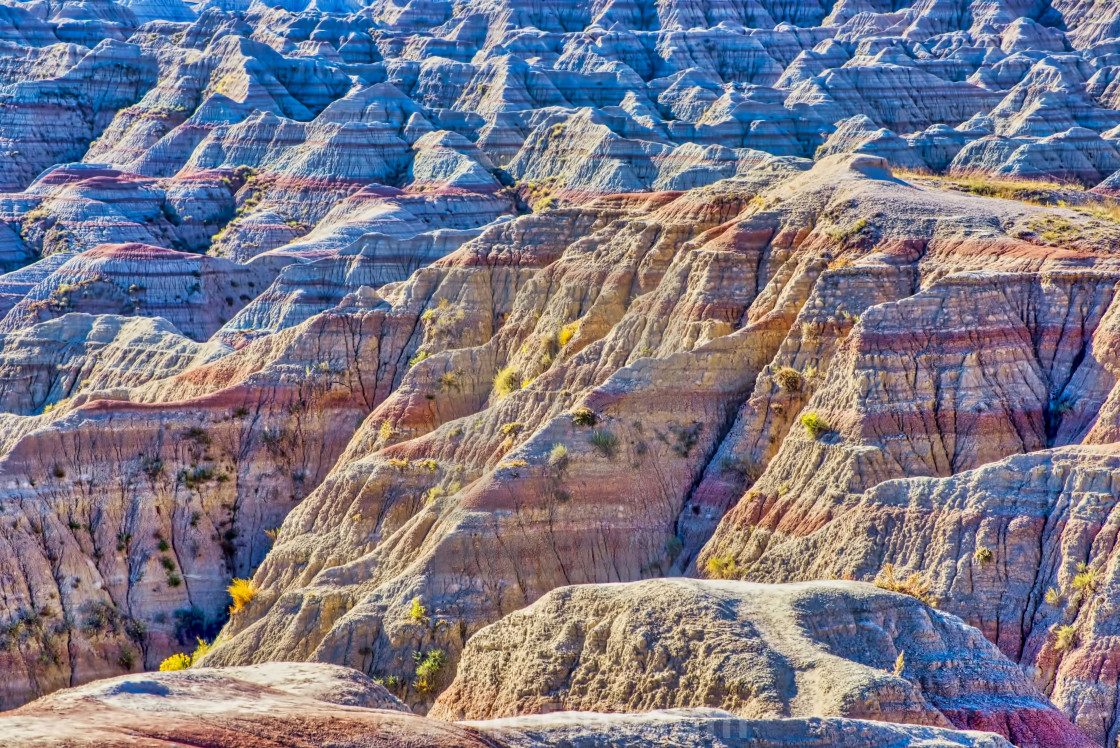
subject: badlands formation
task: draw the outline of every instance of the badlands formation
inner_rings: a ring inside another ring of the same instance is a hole
[[[1091,748],[1120,740],[1120,4],[1081,0],[0,0],[0,710],[0,746],[582,746]]]

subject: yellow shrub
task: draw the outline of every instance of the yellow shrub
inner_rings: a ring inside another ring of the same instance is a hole
[[[519,373],[514,366],[510,365],[499,371],[495,377],[493,383],[494,389],[499,398],[503,398],[520,388],[521,379]]]
[[[240,579],[234,578],[228,590],[234,604],[230,608],[230,613],[237,613],[250,603],[259,593],[259,590],[251,580],[247,579]]]
[[[1076,629],[1072,626],[1068,625],[1061,625],[1054,628],[1055,636],[1054,647],[1059,651],[1065,651],[1070,650],[1076,647],[1078,643],[1078,637]]]
[[[579,328],[579,322],[575,321],[562,326],[557,335],[558,342],[561,347],[566,346],[574,336]]]
[[[160,664],[159,671],[173,671],[184,670],[190,667],[192,663],[192,657],[185,653],[178,653],[167,658]]]
[[[408,614],[410,620],[417,623],[428,623],[426,607],[422,603],[420,597],[414,597],[411,601],[410,608]]]
[[[726,554],[722,556],[714,556],[708,559],[706,568],[709,578],[720,579],[733,579],[737,578],[739,572],[735,558],[730,554]]]
[[[197,646],[190,658],[192,663],[197,661],[208,653],[213,647],[213,643],[207,641],[201,638],[197,638]]]

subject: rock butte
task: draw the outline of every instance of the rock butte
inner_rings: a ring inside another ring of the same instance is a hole
[[[1120,737],[1120,553],[1120,6],[1083,0],[962,0],[958,2],[657,0],[0,0],[0,673],[0,745],[440,746],[1113,746]],[[205,642],[187,671],[148,672]]]

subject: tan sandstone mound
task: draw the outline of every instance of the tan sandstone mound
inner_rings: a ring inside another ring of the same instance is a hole
[[[564,587],[479,632],[467,642],[454,683],[438,697],[431,716],[482,719],[567,710],[634,712],[683,707],[719,707],[747,718],[839,716],[945,727],[966,726],[1001,732],[1019,746],[1087,746],[1093,744],[1053,707],[1023,673],[977,631],[911,597],[852,582],[765,585],[739,582],[664,579],[625,584]]]
[[[122,746],[204,746],[250,748],[333,746],[346,747],[494,746],[492,742],[446,723],[414,717],[383,688],[359,673],[339,666],[273,663],[263,666],[156,673],[119,677],[56,693],[0,717],[0,735],[6,748],[21,746],[97,746],[103,748]]]
[[[138,748],[166,748],[189,745],[216,748],[561,748],[621,746],[644,748],[678,745],[712,748],[780,748],[784,746],[831,746],[835,748],[1009,748],[1008,742],[995,734],[841,719],[746,720],[717,709],[677,709],[634,715],[570,713],[487,721],[458,725],[413,715],[382,687],[357,671],[333,665],[280,662],[257,666],[153,673],[125,676],[65,690],[0,716],[0,735],[6,748]]]
[[[501,740],[508,748],[650,748],[665,746],[688,746],[692,748],[779,748],[797,746],[840,748],[954,748],[961,745],[979,748],[1009,748],[1010,743],[996,734],[919,726],[887,724],[860,720],[807,718],[803,719],[744,720],[725,711],[713,709],[673,709],[637,714],[612,714],[581,712],[566,712],[465,723]]]

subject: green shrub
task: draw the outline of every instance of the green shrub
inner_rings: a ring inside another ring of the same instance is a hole
[[[589,408],[582,406],[576,408],[570,413],[573,423],[578,426],[593,426],[597,423],[597,418],[594,412]]]
[[[421,603],[421,598],[418,596],[411,599],[408,615],[409,620],[416,623],[427,623],[428,620],[426,607]]]
[[[417,663],[416,676],[413,686],[418,692],[424,694],[432,692],[435,688],[437,676],[446,663],[447,659],[443,650],[430,650],[426,655],[417,650],[414,654],[414,659]]]
[[[611,432],[604,430],[596,430],[589,436],[589,442],[605,456],[609,459],[614,459],[617,453],[619,445],[619,440]]]
[[[829,424],[820,416],[815,412],[810,411],[801,416],[800,422],[805,428],[810,437],[814,439],[818,439],[831,431]]]
[[[993,551],[985,546],[978,546],[974,554],[974,559],[977,563],[984,564],[991,562],[993,559]]]
[[[183,437],[202,446],[207,446],[211,444],[211,439],[208,433],[205,429],[198,427],[191,427],[184,432]]]

